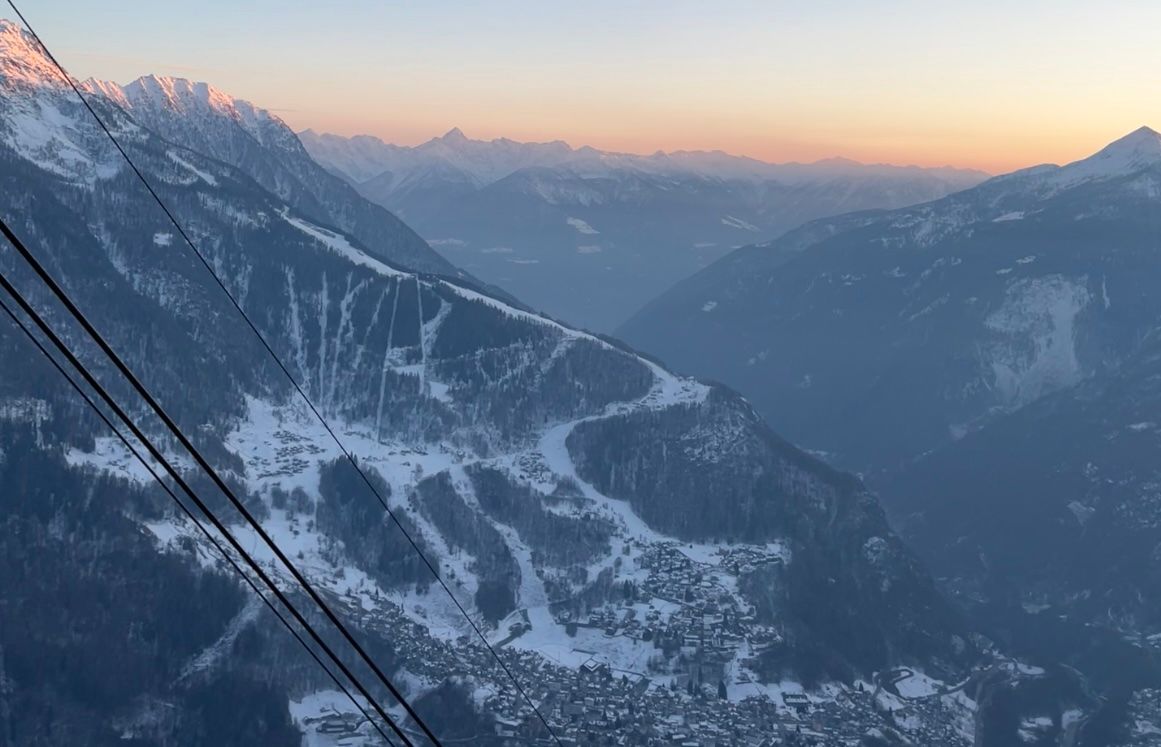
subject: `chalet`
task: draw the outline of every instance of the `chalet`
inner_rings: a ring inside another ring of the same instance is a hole
[[[354,718],[338,715],[324,717],[315,730],[320,734],[337,735],[342,735],[353,734],[357,731],[356,722],[352,719]]]

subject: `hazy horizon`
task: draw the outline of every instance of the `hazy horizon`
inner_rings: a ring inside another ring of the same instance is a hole
[[[630,151],[599,148],[587,142],[574,142],[561,138],[551,138],[540,140],[518,140],[504,135],[489,138],[479,137],[457,125],[428,136],[415,138],[405,142],[365,132],[357,132],[347,135],[310,128],[295,128],[295,133],[300,135],[309,131],[321,136],[330,136],[350,139],[362,137],[373,137],[386,144],[404,147],[416,147],[435,140],[439,140],[458,130],[466,139],[481,142],[493,142],[505,140],[522,144],[549,144],[559,142],[563,143],[575,151],[588,147],[594,148],[604,153],[621,156],[646,157],[658,154],[671,155],[682,153],[721,153],[732,157],[747,158],[774,165],[811,164],[833,161],[848,161],[867,166],[887,166],[905,168],[952,169],[974,171],[995,175],[994,173],[968,166],[959,166],[952,164],[934,164],[924,165],[900,162],[894,163],[870,161],[861,161],[840,155],[827,156],[815,159],[799,161],[774,161],[743,153],[735,153],[723,148],[656,149],[652,151]]]
[[[29,19],[74,75],[125,82],[148,73],[199,79],[275,112],[292,127],[349,136],[366,133],[403,146],[421,143],[456,126],[480,140],[553,141],[628,153],[714,149],[776,163],[844,157],[864,163],[972,168],[995,174],[1038,164],[1076,161],[1137,127],[1161,122],[1161,104],[1147,97],[1161,9],[1124,1],[1098,8],[1075,2],[1030,2],[1014,8],[993,2],[931,6],[909,0],[870,9],[850,0],[833,0],[806,7],[735,1],[713,9],[693,3],[549,7],[512,0],[483,7],[401,6],[355,1],[321,13],[316,5],[259,0],[241,7],[214,0],[199,5],[122,2],[123,14],[93,15],[77,0],[52,0],[27,9]],[[1093,58],[1097,38],[1117,38]]]

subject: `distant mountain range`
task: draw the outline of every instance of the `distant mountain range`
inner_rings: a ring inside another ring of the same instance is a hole
[[[865,165],[840,158],[808,164],[772,164],[717,151],[661,153],[645,156],[606,152],[589,147],[572,148],[564,142],[522,143],[506,139],[474,141],[455,129],[416,147],[392,145],[370,136],[342,137],[306,131],[299,135],[308,152],[323,166],[351,182],[367,198],[396,212],[455,263],[551,314],[597,330],[612,330],[648,299],[740,245],[771,238],[810,219],[856,210],[899,207],[940,197],[981,182],[987,175],[973,170]]]

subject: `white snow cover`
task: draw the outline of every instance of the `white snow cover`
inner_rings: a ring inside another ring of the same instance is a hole
[[[179,680],[210,670],[216,666],[223,658],[230,656],[236,639],[258,616],[264,605],[258,596],[248,596],[244,606],[230,622],[221,636],[189,662],[182,670]]]
[[[67,83],[59,71],[44,54],[34,38],[17,23],[0,18],[0,78],[5,86],[12,86],[31,90],[46,87],[57,88],[63,90],[67,87]]]
[[[314,238],[326,248],[344,257],[355,264],[370,268],[382,275],[389,277],[398,277],[406,274],[395,269],[355,247],[350,242],[344,235],[324,229],[300,218],[290,215],[288,210],[283,210],[280,214],[289,224]]]
[[[271,136],[276,136],[286,125],[275,115],[244,100],[235,98],[207,83],[166,76],[148,75],[122,86],[110,81],[88,79],[82,84],[85,90],[103,95],[132,113],[136,111],[167,109],[194,116],[217,115],[230,119],[261,143],[268,144]]]
[[[290,718],[303,733],[302,747],[369,747],[382,744],[382,740],[347,696],[338,690],[320,690],[289,701]],[[354,732],[334,734],[320,733],[316,727],[327,718],[341,718],[354,728]],[[370,705],[364,704],[364,710],[371,711]],[[389,708],[389,713],[396,710]]]
[[[895,683],[896,690],[905,698],[919,698],[930,697],[939,693],[945,689],[946,685],[942,682],[934,679],[921,672],[912,670],[909,675]]]
[[[761,230],[752,224],[734,216],[726,215],[721,220],[721,224],[731,227],[753,232],[758,232]]]
[[[35,41],[16,24],[0,19],[0,114],[0,139],[33,164],[55,175],[89,184],[116,175],[121,165],[108,143],[94,137],[95,124],[57,69],[44,57]]]
[[[1083,376],[1075,348],[1074,325],[1077,316],[1090,300],[1085,279],[1073,279],[1060,275],[1049,275],[1038,278],[1018,280],[1009,285],[1005,303],[986,318],[985,325],[996,334],[998,339],[989,348],[986,355],[992,371],[994,387],[1004,404],[1016,406],[1032,401],[1043,395],[1077,382]]]
[[[1053,174],[1050,180],[1060,184],[1074,183],[1088,179],[1099,179],[1120,176],[1145,168],[1161,164],[1161,134],[1148,127],[1142,127],[1110,144],[1091,157],[1069,164]]]
[[[467,242],[463,240],[454,238],[442,238],[438,239],[428,239],[429,246],[438,247],[445,247],[458,248],[466,246]]]
[[[168,150],[167,154],[170,159],[179,165],[187,169],[209,185],[214,186],[218,185],[217,179],[211,174],[202,170],[197,168],[175,152]]]
[[[153,477],[146,468],[127,450],[119,439],[113,436],[100,436],[94,439],[94,448],[92,452],[84,452],[74,448],[69,449],[64,455],[67,462],[73,467],[87,468],[106,473],[140,484],[149,484],[153,482]],[[166,457],[178,470],[189,470],[194,468],[194,462],[187,455],[167,452]],[[158,463],[149,458],[146,448],[129,433],[125,435],[134,446],[135,450],[147,458],[149,463],[157,474],[165,475],[164,468]]]
[[[8,145],[45,170],[66,177],[75,177],[91,171],[93,166],[87,147],[79,142],[77,122],[67,115],[53,102],[38,100],[13,102],[18,108],[7,115],[3,136]]]
[[[1017,171],[997,178],[994,183],[1011,183],[1016,190],[1035,190],[1043,197],[1048,197],[1061,191],[1089,182],[1128,177],[1161,165],[1161,134],[1149,127],[1141,127],[1108,145],[1093,155],[1063,166],[1047,164]],[[1018,220],[1026,217],[1024,212],[1011,212],[998,216],[994,220]]]
[[[595,235],[600,233],[584,220],[574,217],[570,217],[565,221],[579,233],[589,235]]]
[[[695,380],[676,376],[660,366],[643,358],[638,358],[640,362],[651,370],[656,380],[655,386],[645,400],[652,407],[664,407],[681,404],[693,404],[703,401],[709,392],[709,387]],[[509,316],[552,328],[562,333],[566,338],[583,339],[610,350],[619,350],[596,336],[576,330],[530,312],[517,309],[490,296],[441,280],[443,285],[464,298],[482,303],[496,309]]]

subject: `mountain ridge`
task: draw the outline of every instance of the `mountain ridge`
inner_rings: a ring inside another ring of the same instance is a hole
[[[107,81],[87,80],[81,84],[82,90],[105,99],[131,113],[145,125],[175,142],[244,170],[253,179],[317,221],[351,232],[380,257],[399,265],[476,282],[436,252],[396,216],[380,206],[368,205],[349,185],[325,171],[310,158],[295,134],[277,115],[208,85],[183,78],[147,75],[123,86]]]
[[[989,177],[989,173],[977,169],[951,166],[919,166],[914,164],[866,163],[840,156],[822,158],[809,162],[790,161],[784,162],[766,161],[748,156],[736,155],[720,149],[704,150],[681,149],[643,154],[598,149],[588,145],[574,146],[560,139],[540,142],[518,141],[505,137],[482,140],[469,138],[458,126],[445,133],[413,146],[390,143],[377,136],[365,134],[350,136],[322,133],[310,128],[297,133],[326,166],[348,173],[358,181],[378,175],[390,167],[358,169],[349,162],[340,163],[329,158],[323,143],[337,145],[345,141],[354,141],[368,147],[365,157],[374,158],[376,149],[384,154],[469,148],[480,150],[490,146],[523,149],[530,153],[540,151],[547,160],[528,165],[558,165],[552,157],[588,163],[606,161],[636,166],[646,170],[680,170],[711,173],[716,166],[726,177],[808,179],[812,170],[832,176],[845,170],[873,172],[912,171],[964,177],[964,181]],[[522,167],[509,166],[492,175],[488,181],[494,181]]]

